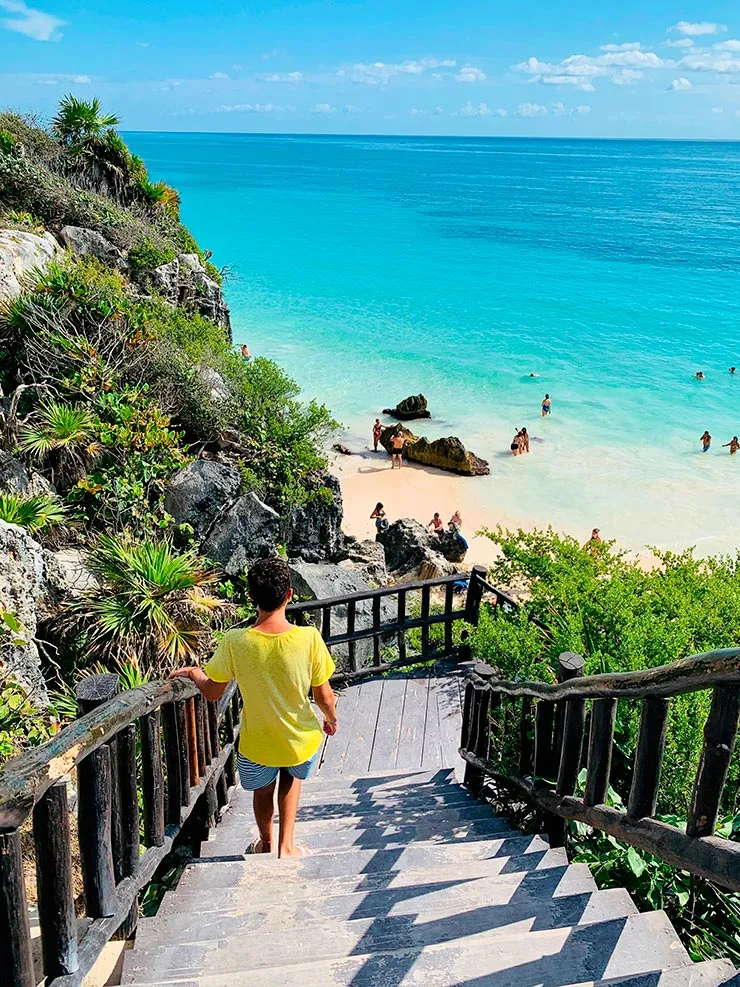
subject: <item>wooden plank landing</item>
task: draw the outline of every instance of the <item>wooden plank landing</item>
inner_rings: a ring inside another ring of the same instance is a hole
[[[341,692],[338,702],[340,729],[336,736],[326,740],[317,774],[323,777],[355,776],[391,770],[453,768],[459,773],[462,765],[458,752],[462,718],[461,701],[463,672],[458,668],[441,667],[416,673],[373,678],[349,686]]]

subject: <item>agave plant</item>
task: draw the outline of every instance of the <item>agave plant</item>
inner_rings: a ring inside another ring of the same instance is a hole
[[[176,664],[196,658],[210,638],[211,627],[225,616],[229,605],[208,592],[216,577],[193,551],[178,553],[167,540],[136,542],[104,536],[98,542],[87,563],[102,585],[71,605],[69,614],[72,626],[86,634],[87,647],[91,654],[124,662],[136,662],[144,674],[164,674]]]
[[[47,495],[39,495],[27,497],[12,493],[0,494],[0,519],[7,523],[17,525],[32,533],[40,532],[64,521],[66,514],[64,506],[57,498]]]
[[[118,125],[120,119],[114,114],[103,114],[97,96],[90,101],[81,100],[69,93],[61,99],[57,113],[52,120],[51,127],[53,134],[64,144],[74,152],[79,152],[92,147],[95,143],[103,138],[104,133],[107,129]]]

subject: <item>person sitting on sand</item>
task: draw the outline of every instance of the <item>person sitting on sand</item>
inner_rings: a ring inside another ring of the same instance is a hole
[[[398,464],[398,468],[402,468],[403,464],[403,450],[405,443],[405,439],[404,435],[400,433],[395,433],[391,439],[391,459],[392,457],[391,469],[395,468],[396,460]]]
[[[551,400],[549,394],[550,393],[546,393],[542,403],[542,416],[545,417],[551,413]]]
[[[378,444],[383,430],[383,426],[377,417],[373,426],[372,433],[374,452],[378,452]]]
[[[740,441],[737,436],[733,436],[731,442],[723,445],[723,447],[729,447],[731,456],[737,453],[738,449],[740,449]]]
[[[272,850],[276,787],[279,819],[278,858],[310,857],[310,849],[295,843],[294,832],[301,785],[317,762],[324,738],[338,733],[338,719],[334,693],[329,681],[336,667],[317,627],[292,625],[286,618],[286,607],[292,597],[290,571],[285,560],[270,557],[251,564],[247,576],[249,596],[259,612],[255,626],[228,629],[207,664],[176,669],[169,677],[188,677],[208,701],[216,702],[223,694],[229,682],[235,679],[243,701],[242,727],[239,738],[238,770],[242,788],[253,793],[253,809],[259,834],[246,848],[246,854],[269,854]],[[310,701],[310,693],[323,718],[320,724]]]
[[[695,373],[695,378],[699,380],[703,380],[705,379],[703,371],[699,371]]]
[[[700,438],[703,448],[703,452],[707,452],[710,448],[712,439],[712,437],[706,429]]]
[[[441,536],[444,531],[444,526],[442,521],[438,512],[435,512],[433,517],[427,526],[428,528],[432,528],[435,533]]]
[[[387,529],[389,525],[382,502],[378,502],[370,516],[371,519],[375,519],[376,533],[378,533]]]
[[[252,356],[246,343],[242,343],[240,347],[240,351],[242,359],[246,364],[252,360]]]

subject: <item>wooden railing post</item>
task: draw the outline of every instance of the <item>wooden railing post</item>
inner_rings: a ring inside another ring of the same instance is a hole
[[[180,747],[178,729],[178,716],[175,702],[169,702],[163,706],[162,711],[164,735],[165,758],[167,779],[166,788],[166,822],[171,825],[179,825],[181,816],[183,782],[181,774],[181,768]]]
[[[162,766],[161,743],[161,713],[158,709],[140,719],[142,758],[142,787],[144,811],[144,842],[147,847],[163,845],[165,833],[164,781]],[[179,813],[179,795],[177,801]]]
[[[0,833],[0,931],[0,983],[9,987],[35,987],[36,983],[31,945],[31,936],[24,879],[20,834],[16,831]]]
[[[488,759],[490,743],[490,723],[491,693],[487,687],[477,688],[469,681],[466,688],[463,722],[462,748],[482,759]],[[464,776],[464,783],[476,796],[482,790],[485,775],[482,770],[466,762]],[[486,680],[492,677],[494,670],[486,666],[482,666],[476,669],[479,678]]]
[[[430,614],[430,586],[427,584],[422,587],[421,600],[421,618],[423,622],[421,629],[421,638],[422,642],[421,649],[421,654],[425,656],[430,653],[430,627],[428,622]]]
[[[113,752],[110,743],[92,752],[78,765],[78,823],[80,850],[87,915],[91,918],[111,917],[115,912],[115,878],[112,831],[113,815],[113,775],[111,763]],[[113,698],[119,687],[117,675],[97,675],[82,679],[75,690],[80,712],[84,714]],[[120,825],[120,817],[115,821]]]
[[[474,626],[478,624],[481,603],[484,590],[483,581],[487,575],[487,569],[479,565],[475,565],[472,570],[469,577],[465,608],[465,618],[468,623]]]
[[[736,742],[740,709],[740,688],[736,686],[716,686],[713,691],[710,712],[705,725],[703,747],[694,785],[687,821],[687,835],[699,837],[713,835],[730,761]]]
[[[643,702],[633,776],[627,811],[629,817],[635,820],[654,815],[656,808],[664,748],[668,707],[668,700],[661,697],[648,696]]]
[[[609,786],[612,758],[613,736],[617,706],[616,699],[595,699],[592,705],[587,768],[587,778],[584,797],[584,803],[589,806],[605,804]]]
[[[379,632],[381,621],[381,597],[375,596],[372,601],[372,617],[373,639],[373,663],[377,668],[381,663],[381,637]]]
[[[176,723],[177,749],[179,764],[180,788],[180,804],[184,807],[189,804],[191,780],[189,744],[187,722],[188,718],[187,707],[187,700],[179,700],[174,704]]]
[[[404,627],[406,619],[406,605],[407,595],[405,589],[399,589],[397,601],[397,622],[399,626],[398,635],[398,647],[399,661],[405,661],[407,654],[406,629]]]
[[[555,794],[570,796],[574,792],[580,768],[585,722],[585,701],[581,698],[574,698],[559,703],[556,712],[556,749],[559,753],[558,777]],[[581,656],[571,652],[563,652],[559,658],[559,680],[563,682],[584,675],[585,659]],[[561,817],[550,816],[546,822],[551,846],[556,847],[563,846],[565,837],[565,823]]]
[[[73,887],[70,825],[67,792],[67,781],[53,785],[42,797],[35,807],[33,814],[33,829],[35,845],[39,922],[41,934],[44,972],[49,981],[78,971],[78,949]]]
[[[535,709],[535,741],[534,764],[534,777],[535,785],[541,785],[548,781],[555,782],[557,771],[557,764],[553,742],[553,734],[555,714],[555,704],[546,700],[538,700]]]
[[[444,625],[444,650],[447,657],[453,654],[453,621],[452,616],[454,600],[454,583],[447,583],[445,587],[445,615],[446,619]]]

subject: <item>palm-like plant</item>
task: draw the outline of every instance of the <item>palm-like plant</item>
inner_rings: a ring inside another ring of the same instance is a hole
[[[22,450],[42,460],[55,450],[73,449],[86,444],[91,438],[94,422],[89,410],[82,406],[53,401],[43,405],[37,415],[35,423],[27,426],[23,429],[20,443]]]
[[[159,674],[166,673],[174,664],[195,658],[208,640],[211,625],[225,614],[229,605],[208,592],[216,577],[193,551],[178,553],[168,541],[144,541],[140,543],[104,536],[98,542],[88,562],[90,568],[100,579],[101,587],[72,605],[70,612],[73,625],[87,634],[87,644],[92,654],[115,658],[120,661],[136,660],[144,671]]]
[[[35,533],[63,522],[66,515],[64,506],[57,498],[47,495],[39,495],[27,497],[11,493],[0,494],[0,519],[10,524],[14,524],[24,528],[31,533]]]
[[[118,125],[120,119],[114,114],[103,114],[97,97],[87,101],[80,99],[69,93],[61,99],[57,113],[52,120],[51,127],[53,133],[60,141],[73,151],[83,151],[102,139],[107,129]]]

